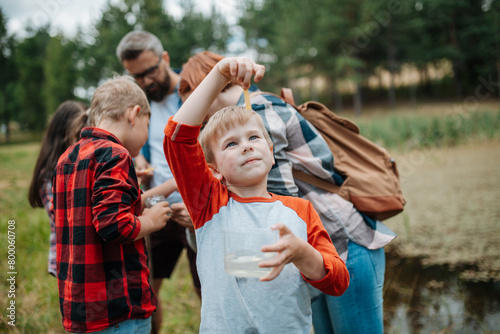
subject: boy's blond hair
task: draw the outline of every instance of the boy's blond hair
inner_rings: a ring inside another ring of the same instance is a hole
[[[256,120],[270,148],[273,148],[273,143],[265,127],[262,119],[259,114],[252,110],[248,110],[244,107],[236,106],[229,106],[217,111],[209,120],[201,132],[199,137],[199,141],[204,153],[207,163],[214,163],[215,159],[212,147],[221,137],[224,134],[233,127],[237,125],[243,125],[250,121],[253,117]]]
[[[97,126],[103,118],[106,118],[118,121],[125,113],[129,109],[139,104],[140,110],[137,116],[146,115],[150,115],[150,110],[148,101],[144,92],[131,78],[124,76],[118,76],[106,81],[96,89],[91,102],[89,123],[93,126]]]

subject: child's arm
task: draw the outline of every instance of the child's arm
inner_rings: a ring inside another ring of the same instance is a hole
[[[248,58],[224,58],[216,65],[182,105],[178,112],[174,115],[173,120],[179,123],[196,126],[202,123],[212,104],[223,88],[231,81],[241,84],[244,89],[247,89],[251,83],[252,76],[254,76],[254,81],[257,82],[261,80],[265,71],[265,66],[256,64]]]
[[[146,198],[156,195],[162,195],[167,197],[175,191],[178,191],[177,185],[174,178],[173,178],[155,187],[145,191],[142,195],[142,201],[143,207],[145,207],[144,202]],[[172,215],[171,215],[170,219],[174,221],[180,225],[187,228],[193,229],[193,225],[190,217],[187,211],[184,203],[175,203],[170,206]]]
[[[161,184],[145,191],[144,192],[141,199],[143,208],[145,207],[144,202],[146,198],[151,197],[155,195],[162,195],[166,198],[171,195],[174,191],[177,191],[177,186],[174,178],[170,178],[172,179],[168,180]]]
[[[277,277],[280,273],[285,265],[292,262],[302,274],[310,280],[315,281],[323,279],[327,273],[324,264],[323,258],[320,252],[310,245],[307,241],[295,236],[291,230],[287,226],[282,223],[278,223],[270,228],[280,230],[280,240],[273,245],[265,246],[261,249],[266,252],[280,252],[274,259],[261,263],[266,267],[274,267],[271,273],[266,277],[261,279],[261,281],[269,281]]]
[[[130,154],[123,152],[112,157],[97,169],[95,179],[94,185],[92,189],[92,220],[98,234],[107,242],[125,243],[137,240],[165,226],[167,219],[167,213],[171,212],[167,202],[159,203],[153,208],[144,212],[142,216],[137,217],[131,209],[131,205],[137,198],[139,191],[137,180],[132,177],[130,172],[134,167]],[[135,222],[139,220],[140,224]]]
[[[306,281],[316,288],[329,295],[336,296],[342,295],[349,286],[349,273],[344,263],[336,251],[329,237],[327,232],[321,224],[319,217],[314,211],[312,219],[308,225],[308,240],[306,241],[294,235],[288,227],[281,223],[274,225],[273,229],[279,229],[280,233],[280,240],[272,245],[263,247],[261,251],[268,252],[278,252],[278,255],[272,260],[262,262],[258,265],[265,267],[274,267],[270,274],[261,280],[266,281],[272,280],[279,275],[285,265],[291,262],[297,267]]]

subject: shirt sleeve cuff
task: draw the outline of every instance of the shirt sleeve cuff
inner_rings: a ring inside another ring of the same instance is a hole
[[[308,279],[301,273],[303,279],[314,287],[322,291],[323,291],[328,288],[332,285],[332,276],[330,272],[331,268],[325,268],[328,270],[326,274],[322,279],[313,281]]]
[[[140,217],[136,217],[135,222],[136,225],[129,238],[133,241],[136,239],[140,232],[142,227],[142,224],[139,218]]]
[[[173,141],[182,142],[189,142],[193,140],[193,137],[197,139],[201,129],[201,125],[195,126],[183,124],[177,122],[173,120],[173,116],[171,116],[167,124],[164,129],[165,136],[169,138]]]

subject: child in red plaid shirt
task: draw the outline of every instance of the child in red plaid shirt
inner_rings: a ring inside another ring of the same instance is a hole
[[[149,283],[146,248],[143,237],[164,227],[171,210],[165,201],[142,213],[141,194],[132,158],[136,156],[147,139],[150,113],[148,102],[144,93],[134,82],[124,77],[109,80],[97,88],[91,103],[90,120],[93,127],[83,128],[79,141],[68,148],[58,161],[53,180],[53,206],[56,229],[58,287],[63,326],[67,331],[81,333],[113,330],[117,333],[131,332],[136,333],[149,333],[151,329],[151,315],[156,307],[156,299]]]

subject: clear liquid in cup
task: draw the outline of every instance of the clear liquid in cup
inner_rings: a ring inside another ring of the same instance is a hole
[[[259,263],[273,258],[277,254],[274,252],[253,252],[249,250],[245,250],[225,255],[225,271],[229,274],[239,277],[250,277],[261,278],[267,276],[272,270],[272,268],[264,267],[259,267]]]

